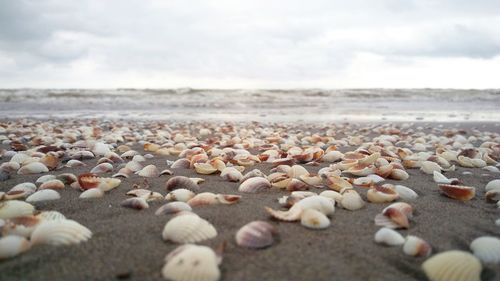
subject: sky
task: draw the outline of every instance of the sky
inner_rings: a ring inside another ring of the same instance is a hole
[[[201,1],[119,0],[0,0],[0,88],[177,88],[181,87],[208,88],[500,88],[500,0],[354,0],[265,1],[209,0]]]

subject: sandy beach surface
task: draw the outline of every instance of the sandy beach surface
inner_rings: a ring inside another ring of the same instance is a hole
[[[165,182],[171,177],[179,175],[204,178],[200,191],[242,195],[241,201],[233,205],[216,205],[193,207],[194,212],[214,225],[218,233],[215,238],[198,243],[215,248],[222,243],[226,243],[220,268],[222,280],[428,280],[420,265],[428,258],[404,255],[401,246],[387,247],[374,242],[374,234],[381,227],[374,224],[374,217],[390,204],[369,203],[360,210],[350,211],[337,206],[331,218],[331,226],[323,230],[309,230],[297,222],[283,222],[272,218],[264,211],[264,206],[280,209],[277,199],[291,192],[274,188],[254,194],[238,192],[239,183],[225,181],[218,174],[200,175],[192,169],[171,169],[173,174],[148,179],[151,190],[166,195]],[[79,199],[80,191],[67,186],[60,191],[61,200],[33,203],[38,210],[55,210],[89,228],[93,234],[91,239],[78,245],[63,246],[39,245],[16,257],[0,262],[0,280],[163,280],[161,273],[165,256],[179,245],[163,241],[161,235],[163,227],[173,215],[156,216],[153,212],[166,201],[150,202],[150,209],[136,210],[122,207],[119,203],[127,198],[126,192],[132,189],[133,184],[143,184],[143,177],[132,175],[102,198],[87,200]],[[500,174],[477,168],[467,168],[457,165],[456,171],[445,172],[446,177],[459,178],[464,185],[476,187],[476,197],[469,201],[461,202],[442,195],[432,177],[417,169],[407,169],[410,178],[403,181],[387,180],[388,183],[401,184],[411,188],[419,195],[418,199],[409,202],[415,210],[409,229],[398,230],[403,236],[416,235],[431,244],[433,254],[454,249],[469,251],[470,242],[481,236],[500,236],[500,226],[494,224],[500,215],[497,205],[484,201],[485,185],[491,180],[500,178]],[[255,250],[237,247],[234,237],[238,229],[253,220],[265,220],[276,226],[279,232],[279,242],[265,249]],[[500,128],[494,123],[416,123],[405,128],[428,134],[444,134],[445,130],[461,129],[467,138],[477,132],[487,132],[498,139]],[[331,125],[320,126],[283,127],[283,133],[324,134]],[[40,175],[15,175],[0,184],[0,191],[7,191],[18,183],[35,181]],[[77,175],[87,172],[96,165],[98,157],[85,161],[87,167],[63,168],[48,173],[52,174],[71,173]],[[480,280],[500,280],[500,269],[498,265],[484,265]],[[160,171],[169,168],[167,160],[176,160],[177,156],[155,156],[144,164],[155,164]],[[366,136],[367,141],[381,134],[359,130],[372,124],[349,124],[352,130]],[[268,176],[273,166],[269,163],[258,163],[246,170],[258,169]],[[320,162],[318,166],[302,165],[312,174],[333,163]],[[357,145],[338,145],[338,149],[343,152],[356,150]],[[142,145],[137,143],[130,147],[145,155]],[[366,188],[354,187],[366,201]],[[114,165],[114,171],[100,175],[108,178],[117,171],[118,165]],[[350,136],[339,134],[334,139],[341,140]],[[319,192],[326,190],[313,187],[309,191]],[[2,149],[10,149],[9,145],[3,144]],[[249,149],[254,155],[260,151]],[[10,161],[4,157],[0,163]],[[184,125],[177,123],[173,129]],[[479,139],[474,145],[482,144]],[[198,124],[187,124],[192,127]]]

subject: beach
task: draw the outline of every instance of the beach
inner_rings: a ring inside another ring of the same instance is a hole
[[[205,180],[200,185],[200,192],[208,192],[241,195],[240,201],[232,205],[214,205],[193,207],[193,212],[213,224],[218,233],[215,238],[196,243],[214,248],[225,244],[220,271],[223,280],[428,280],[420,265],[429,257],[415,257],[404,254],[401,246],[389,247],[374,242],[374,235],[380,227],[374,224],[374,217],[390,204],[386,203],[367,203],[361,210],[349,211],[337,205],[331,218],[331,226],[322,230],[307,229],[298,222],[285,222],[274,219],[265,211],[264,206],[280,209],[277,199],[291,192],[274,187],[258,193],[244,193],[238,191],[239,182],[227,182],[217,173],[210,175],[199,175],[192,169],[171,169],[166,161],[178,160],[174,155],[154,155],[145,161],[144,165],[153,164],[160,170],[170,169],[174,175],[164,175],[147,179],[151,190],[166,195],[165,182],[173,176],[201,177]],[[155,210],[167,201],[149,201],[149,209],[137,210],[123,207],[119,204],[127,198],[126,192],[132,189],[134,184],[143,184],[144,178],[132,174],[129,178],[121,178],[121,184],[100,198],[83,200],[77,197],[82,193],[68,186],[59,191],[62,199],[33,203],[37,210],[55,210],[87,227],[93,233],[91,239],[78,245],[63,246],[39,245],[16,257],[0,262],[1,280],[162,280],[161,270],[165,263],[164,257],[179,245],[163,240],[161,234],[164,226],[174,215],[155,215]],[[417,169],[406,168],[409,178],[401,181],[387,179],[384,183],[401,184],[414,190],[418,195],[417,199],[408,201],[415,211],[409,228],[397,230],[404,236],[412,235],[422,238],[432,246],[432,254],[452,250],[469,251],[470,242],[481,236],[500,236],[500,227],[494,223],[500,216],[498,205],[485,202],[485,186],[489,181],[500,178],[500,174],[479,168],[467,168],[456,165],[456,170],[443,173],[449,178],[458,178],[464,185],[476,187],[476,195],[472,200],[464,202],[445,197],[431,176]],[[342,133],[358,133],[367,142],[382,134],[374,132],[373,128],[401,128],[403,124],[365,123],[332,123],[293,126],[268,123],[248,123],[234,124],[237,129],[271,128],[280,134],[323,135],[330,129],[339,131],[334,140],[343,140],[353,136]],[[442,135],[455,129],[467,137],[487,132],[479,136],[499,137],[500,129],[497,123],[479,122],[425,123],[404,124],[403,132]],[[278,229],[279,240],[266,249],[246,249],[236,245],[234,236],[240,227],[254,220],[268,221]],[[204,140],[196,134],[203,123],[195,122],[162,122],[176,131]],[[35,182],[41,175],[15,175],[0,184],[0,190],[5,192],[17,184],[24,182]],[[88,172],[97,164],[97,158],[82,161],[88,166],[71,168],[63,167],[47,174],[73,173],[77,175]],[[500,267],[485,264],[481,274],[481,280],[497,280],[500,276]],[[271,174],[272,164],[263,162],[247,168],[244,173],[257,168],[266,175]],[[313,174],[332,164],[319,161],[317,165],[301,165]],[[357,149],[359,145],[339,145],[337,149],[343,153]],[[149,153],[137,141],[130,147],[143,155]],[[367,188],[356,186],[354,188],[366,202]],[[113,127],[111,123],[100,124],[104,134]],[[319,193],[329,188],[310,187],[309,191]],[[112,171],[98,176],[109,177],[117,172],[117,164]],[[73,121],[61,122],[60,128],[70,128]],[[259,154],[258,148],[251,148],[250,153]],[[9,149],[9,145],[3,144],[2,149]],[[475,146],[482,144],[478,137]],[[9,161],[4,156],[0,162]],[[149,126],[156,128],[154,121]],[[75,126],[84,121],[77,121]]]

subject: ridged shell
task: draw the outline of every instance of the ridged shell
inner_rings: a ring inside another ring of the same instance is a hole
[[[180,188],[182,189],[176,189],[168,193],[165,197],[166,200],[172,201],[176,201],[187,202],[192,198],[196,195],[195,194],[193,191],[186,189]]]
[[[143,166],[140,162],[134,161],[130,161],[125,165],[125,169],[126,168],[132,171],[132,172],[136,172],[142,169],[143,167]]]
[[[66,218],[63,214],[57,211],[43,211],[37,215],[35,215],[39,218],[47,221],[52,220],[65,220]]]
[[[14,200],[8,200],[10,201],[6,201],[0,202],[0,219],[8,219],[17,217],[24,216],[32,215],[35,210],[34,206],[28,203],[22,201]]]
[[[103,173],[111,172],[113,169],[113,168],[112,164],[108,163],[102,163],[98,165],[91,170],[90,173],[98,174]]]
[[[470,247],[474,254],[478,258],[485,263],[491,264],[495,264],[500,263],[500,239],[494,237],[488,236],[484,236],[475,239],[470,245]]]
[[[220,279],[220,271],[218,267],[218,259],[214,251],[210,248],[205,246],[191,245],[183,245],[173,250],[166,258],[166,263],[162,270],[162,275],[166,280],[175,281],[216,281]]]
[[[181,159],[177,159],[170,167],[170,168],[175,169],[189,169],[190,167],[190,161],[188,159],[182,158]]]
[[[32,216],[24,216],[11,219],[5,221],[2,226],[0,222],[0,231],[1,235],[5,236],[10,235],[15,235],[22,236],[28,238],[30,237],[32,232],[41,221],[39,217],[31,215]]]
[[[95,174],[91,173],[85,173],[80,175],[79,175],[77,179],[79,185],[82,190],[86,190],[92,188],[97,188],[99,185],[101,181],[99,177]]]
[[[136,174],[142,177],[152,178],[155,177],[159,177],[160,174],[156,166],[154,165],[147,165],[139,171]]]
[[[493,180],[489,182],[488,183],[485,187],[485,191],[489,191],[495,189],[500,189],[500,179],[495,179],[497,180]]]
[[[48,221],[45,221],[39,224],[36,228],[32,234],[31,238],[31,242],[33,245],[42,244],[55,245],[53,246],[76,244],[87,241],[92,236],[92,232],[84,226],[75,221],[71,220],[52,220]]]
[[[177,189],[186,189],[190,190],[194,192],[198,191],[200,189],[198,185],[191,180],[190,178],[182,176],[175,176],[171,178],[166,182],[165,187],[167,191],[171,191]]]
[[[17,172],[17,174],[32,174],[45,173],[49,171],[47,167],[43,164],[39,162],[33,162],[21,167]]]
[[[342,193],[342,200],[340,201],[340,205],[345,209],[353,211],[360,209],[364,207],[365,203],[359,194],[354,190],[349,189]]]
[[[157,209],[155,213],[155,215],[162,215],[173,214],[178,213],[184,211],[192,211],[192,210],[191,206],[184,202],[176,201],[177,202],[172,202],[165,204]]]
[[[254,221],[245,225],[238,230],[235,237],[237,245],[247,248],[256,249],[260,249],[268,247],[274,244],[276,236],[279,234],[277,228],[267,222],[263,221]]]
[[[326,215],[321,212],[314,209],[305,209],[302,214],[301,217],[301,224],[307,228],[316,229],[325,229],[329,227],[330,225],[330,220]]]
[[[28,197],[26,198],[26,202],[36,202],[53,200],[57,200],[61,198],[59,193],[57,191],[50,189],[43,189],[45,190],[40,190],[34,193]]]
[[[467,252],[455,250],[440,253],[433,256],[426,260],[422,265],[424,271],[430,281],[480,281],[480,277],[482,269],[482,266],[479,260],[473,255]]]
[[[255,193],[271,188],[271,184],[266,178],[260,177],[253,177],[248,179],[241,184],[238,189],[240,192],[251,193]]]
[[[14,257],[30,249],[31,245],[29,241],[25,238],[21,236],[13,235],[9,235],[4,237],[0,238],[0,260],[2,260]]]
[[[377,231],[374,238],[375,242],[389,246],[394,246],[403,245],[405,242],[405,238],[399,233],[389,228],[383,227]]]
[[[163,230],[162,235],[163,239],[167,241],[167,240],[172,241],[176,243],[194,243],[203,241],[209,239],[213,238],[217,236],[217,232],[213,225],[208,222],[197,215],[193,213],[184,213],[186,214],[181,214],[171,219],[165,226]]]
[[[427,242],[420,238],[415,236],[409,235],[405,238],[405,242],[403,246],[403,251],[406,255],[415,256],[427,256],[431,254],[432,247],[431,249],[431,247]]]

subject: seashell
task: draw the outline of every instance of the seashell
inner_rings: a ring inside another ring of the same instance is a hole
[[[302,214],[303,210],[303,208],[298,204],[294,204],[290,209],[286,211],[274,210],[272,208],[268,207],[264,207],[267,213],[273,217],[274,218],[283,221],[290,222],[299,220]]]
[[[309,175],[309,172],[303,167],[299,165],[294,165],[288,170],[287,175],[288,177],[298,179],[302,176],[305,175],[305,176]]]
[[[375,220],[375,224],[380,226],[384,226],[390,228],[409,228],[409,218],[411,218],[413,213],[413,208],[409,204],[402,202],[398,202],[390,205],[383,210],[382,213],[376,215]]]
[[[377,152],[370,155],[358,160],[358,163],[363,165],[367,165],[374,164],[377,159],[381,157],[381,154]]]
[[[241,172],[235,168],[233,167],[227,167],[222,170],[220,175],[224,180],[232,182],[237,182],[241,180],[243,176]]]
[[[341,201],[343,196],[339,193],[335,191],[331,190],[325,190],[318,195],[321,196],[332,199],[333,200],[337,203],[340,204]]]
[[[23,216],[27,216],[32,215],[35,210],[34,206],[28,203],[22,201],[14,200],[8,200],[10,201],[6,201],[0,202],[0,219],[9,219],[18,217]]]
[[[255,170],[250,171],[243,176],[240,181],[242,183],[243,183],[247,180],[254,177],[266,178],[266,175],[259,170],[257,169],[253,169]]]
[[[205,182],[205,179],[201,178],[189,178],[193,183],[197,184],[197,185],[202,183]]]
[[[23,198],[27,197],[35,192],[37,188],[36,188],[35,184],[28,182],[24,182],[26,183],[22,183],[18,184],[9,190],[6,194],[8,197],[12,197],[9,199]]]
[[[328,217],[324,214],[321,212],[314,209],[305,209],[302,214],[301,217],[301,224],[307,228],[316,229],[324,229],[330,226],[330,221]]]
[[[437,163],[430,161],[423,161],[420,165],[420,170],[427,174],[432,174],[436,171],[437,172],[441,172],[442,170],[442,169]]]
[[[146,143],[143,145],[144,151],[152,152],[155,152],[160,149],[160,145],[152,143]]]
[[[212,174],[218,171],[217,169],[210,164],[206,163],[195,163],[194,166],[195,170],[198,174],[202,174],[207,175]]]
[[[401,169],[393,169],[388,177],[388,178],[396,180],[406,180],[409,178],[409,174],[405,171]]]
[[[98,186],[96,187],[98,188],[105,192],[109,191],[117,187],[121,184],[121,180],[116,178],[100,178],[100,182]]]
[[[360,176],[366,176],[372,174],[376,172],[376,169],[374,165],[370,165],[366,166],[366,165],[357,164],[348,168],[348,169],[344,171],[353,175]]]
[[[241,198],[242,197],[238,195],[224,194],[217,194],[217,201],[218,199],[219,203],[229,205],[237,203]]]
[[[86,164],[78,160],[72,159],[68,161],[65,166],[70,168],[81,167],[87,166]]]
[[[14,172],[18,170],[21,166],[19,163],[10,161],[11,162],[6,162],[1,164],[0,166],[0,170],[4,171],[8,173]]]
[[[96,142],[93,147],[92,152],[97,156],[103,156],[111,152],[108,145],[105,144],[101,142]]]
[[[143,167],[143,166],[140,162],[134,161],[129,161],[124,167],[133,172],[137,172],[140,171]]]
[[[41,190],[48,189],[59,190],[64,189],[65,186],[63,182],[59,180],[55,179],[54,180],[50,180],[45,182],[40,185],[38,189]]]
[[[26,202],[38,202],[43,201],[56,200],[60,199],[60,195],[57,191],[50,189],[44,189],[36,192],[26,198]]]
[[[19,164],[23,164],[25,161],[29,159],[29,156],[27,154],[18,152],[11,157],[10,162],[15,162]]]
[[[405,243],[405,239],[401,234],[397,232],[392,229],[385,227],[383,227],[377,231],[374,238],[375,242],[389,246],[395,246],[402,245]]]
[[[481,281],[480,277],[482,269],[482,266],[479,260],[473,255],[467,252],[455,250],[440,253],[433,256],[428,259],[422,264],[422,268],[430,281]]]
[[[500,173],[500,171],[497,167],[493,166],[487,166],[482,168],[485,170],[493,173]]]
[[[408,235],[404,243],[403,247],[403,251],[406,255],[415,256],[421,256],[425,257],[431,254],[432,249],[431,247],[427,242],[420,238],[415,236],[409,235]]]
[[[288,182],[286,186],[286,190],[291,191],[301,191],[308,190],[309,188],[309,186],[307,184],[300,180],[293,178],[291,178]]]
[[[145,162],[147,159],[143,156],[139,154],[138,154],[134,156],[133,157],[131,161],[132,162],[136,162],[138,163]]]
[[[92,188],[86,190],[80,194],[79,198],[83,199],[96,198],[100,198],[104,196],[104,192],[102,189],[98,188]]]
[[[71,220],[49,220],[42,222],[37,226],[33,232],[30,240],[32,245],[46,244],[56,246],[63,245],[78,244],[86,241],[92,237],[92,233],[89,229],[75,221]]]
[[[197,191],[200,189],[198,185],[189,178],[188,177],[180,176],[175,176],[171,178],[166,182],[165,187],[167,191],[171,191],[177,189],[187,189],[193,191]]]
[[[300,180],[311,186],[317,187],[321,187],[322,185],[322,179],[320,176],[306,175],[302,175],[298,177]]]
[[[324,214],[327,215],[331,215],[334,213],[335,209],[335,201],[329,198],[323,196],[313,195],[314,196],[309,196],[304,198],[294,205],[295,206],[300,206],[303,210],[312,209],[319,211]]]
[[[33,162],[21,167],[17,172],[17,174],[32,174],[45,173],[49,171],[47,167],[43,164],[39,162]]]
[[[136,173],[138,175],[142,177],[152,178],[153,177],[159,177],[159,172],[156,166],[154,165],[148,165],[146,166]]]
[[[114,163],[120,163],[124,162],[124,159],[123,159],[117,154],[113,152],[110,152],[105,155],[105,156],[108,160],[109,159]]]
[[[495,179],[497,180],[493,180],[487,183],[487,185],[485,187],[485,191],[488,191],[496,189],[500,189],[500,179]]]
[[[120,177],[127,178],[133,173],[133,171],[129,169],[124,167],[125,168],[121,168],[116,174],[112,175],[112,178],[116,178]]]
[[[484,236],[475,239],[470,245],[470,248],[475,256],[480,259],[484,263],[491,264],[495,264],[500,263],[500,239],[490,236]]]
[[[83,150],[85,151],[78,151],[70,153],[70,158],[73,159],[77,160],[92,159],[95,157],[93,153],[91,151],[87,151]]]
[[[35,216],[43,220],[48,220],[46,221],[53,220],[65,220],[66,218],[64,215],[57,211],[42,211],[37,215]]]
[[[131,160],[134,156],[139,155],[139,152],[138,152],[134,150],[128,150],[124,152],[119,156],[123,159]]]
[[[375,173],[381,177],[384,178],[388,178],[391,174],[394,169],[394,166],[389,164],[385,164],[385,165],[379,167],[375,169]]]
[[[260,249],[268,247],[275,243],[275,241],[278,235],[278,231],[277,228],[267,222],[263,221],[254,221],[245,225],[238,230],[235,236],[236,244],[241,247],[253,249]]]
[[[192,210],[191,206],[184,202],[178,201],[174,202],[172,202],[165,204],[157,209],[155,213],[155,215],[160,215],[175,214],[184,211],[188,211],[188,212],[192,211]]]
[[[121,206],[138,210],[149,208],[149,204],[147,203],[146,199],[139,197],[135,197],[131,198],[128,198],[121,202]]]
[[[47,154],[40,159],[40,163],[44,164],[49,170],[54,170],[58,167],[59,163],[59,159],[53,155]]]
[[[99,185],[101,181],[101,180],[96,174],[90,173],[85,173],[78,176],[77,179],[79,185],[82,190],[86,190],[92,188],[97,188]]]
[[[175,249],[170,253],[169,253],[165,259],[166,263],[162,270],[162,275],[166,280],[177,281],[216,281],[220,279],[220,271],[218,267],[218,258],[212,249],[206,246],[190,245],[184,245]]]
[[[438,184],[439,187],[445,196],[450,197],[450,198],[462,201],[467,201],[471,199],[475,196],[475,189],[474,187],[464,186],[455,185],[443,184]]]
[[[190,161],[188,159],[183,158],[176,160],[170,167],[170,168],[175,169],[189,169],[190,167]]]
[[[340,205],[345,209],[353,211],[360,209],[364,207],[365,203],[361,197],[356,191],[352,189],[344,190],[346,191],[342,193],[342,198],[340,202]]]
[[[263,190],[271,188],[271,184],[266,178],[260,177],[253,177],[246,180],[240,185],[238,189],[240,192],[251,193],[256,193]]]
[[[371,188],[369,189],[367,193],[367,200],[373,203],[386,203],[391,202],[399,198],[399,196],[392,184],[386,184],[382,185],[375,185]]]
[[[164,175],[173,175],[173,172],[172,171],[168,169],[165,169],[161,171],[159,175],[161,176]]]
[[[339,151],[332,151],[325,153],[322,158],[323,161],[331,163],[336,162],[340,160],[344,157],[344,154]]]
[[[1,234],[4,236],[11,235],[15,235],[22,236],[28,238],[32,235],[31,234],[41,220],[39,217],[31,215],[32,216],[24,216],[11,219],[4,221],[4,225],[0,225]]]
[[[0,260],[9,259],[29,250],[31,246],[30,242],[25,238],[21,236],[13,235],[8,235],[0,238]]]
[[[113,169],[113,168],[112,164],[108,163],[102,163],[98,165],[91,170],[90,173],[98,174],[103,173],[111,172]]]
[[[190,190],[181,188],[180,189],[176,189],[168,193],[165,197],[166,200],[172,201],[176,201],[187,202],[196,195],[195,194],[195,193]]]
[[[333,175],[331,175],[326,177],[326,185],[331,189],[336,191],[340,191],[345,188],[352,188],[352,184],[343,178],[339,176]]]
[[[442,184],[449,184],[453,181],[445,176],[439,172],[437,171],[433,171],[433,178],[434,182]]]
[[[403,199],[404,200],[414,200],[418,198],[418,194],[416,192],[409,188],[405,186],[401,185],[395,185],[394,188],[397,193],[398,193],[399,197]]]
[[[500,189],[495,189],[486,192],[485,197],[486,201],[491,203],[495,203],[499,201],[500,201]]]
[[[54,175],[45,175],[40,177],[34,182],[37,183],[44,183],[50,180],[52,180],[56,179],[56,176]]]
[[[182,213],[168,221],[163,230],[162,236],[165,241],[171,241],[177,243],[194,243],[203,241],[209,239],[213,238],[217,236],[217,232],[214,226],[194,213],[186,212],[187,213]]]

